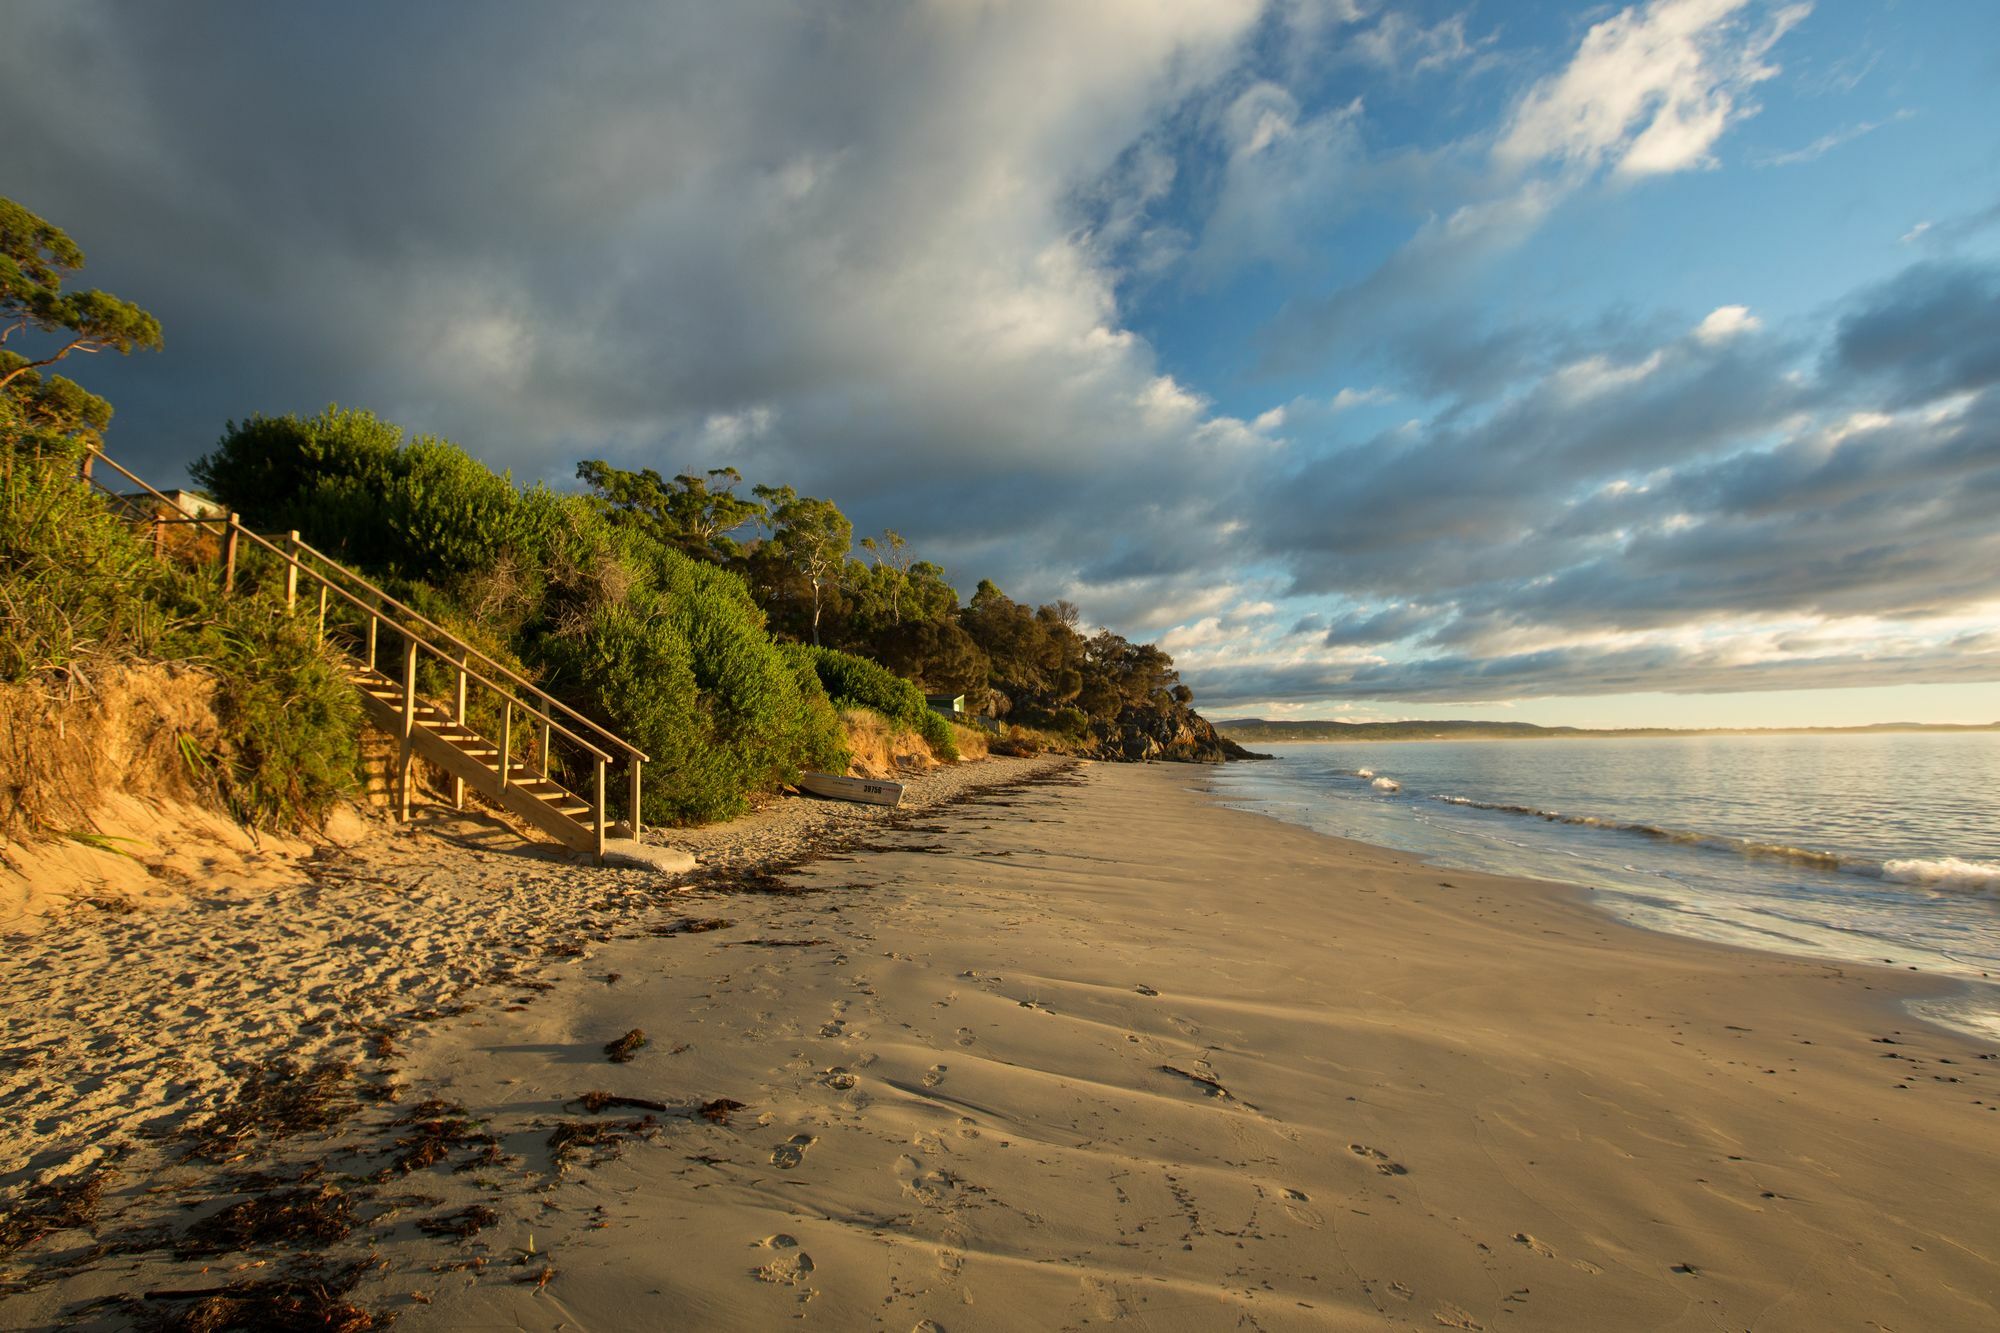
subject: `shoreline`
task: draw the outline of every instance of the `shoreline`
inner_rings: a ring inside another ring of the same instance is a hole
[[[1616,892],[1583,883],[1504,872],[1481,872],[1465,869],[1459,873],[1487,873],[1539,885],[1618,925],[1645,935],[1751,954],[1819,964],[1862,968],[1906,982],[1910,973],[1925,979],[1897,1002],[1899,1017],[1933,1028],[1943,1035],[2000,1046],[2000,977],[1953,972],[1861,958],[1760,946],[1652,925],[1635,916],[1626,916],[1605,900]],[[1202,793],[1224,808],[1352,845],[1409,857],[1445,873],[1460,869],[1430,858],[1427,853],[1351,839],[1232,802],[1231,796],[1216,789],[1211,773]],[[1956,1002],[1984,999],[1985,1006],[1957,1020],[1942,1015]]]
[[[1590,1327],[1855,1318],[1944,1326],[1992,1319],[2000,1289],[2000,1204],[1972,1186],[2000,1169],[1994,1050],[1900,1017],[1912,979],[1665,936],[1610,917],[1575,888],[1452,870],[1225,806],[1174,765],[1044,765],[1031,780],[980,788],[763,875],[747,869],[598,910],[601,931],[571,929],[575,947],[394,1038],[395,1089],[380,1107],[457,1106],[500,1160],[398,1178],[429,1210],[486,1207],[495,1219],[466,1240],[438,1241],[392,1213],[321,1252],[327,1263],[372,1256],[351,1297],[412,1327],[767,1323],[795,1315],[833,1327],[1039,1328],[1132,1317],[1150,1328],[1202,1328],[1246,1316],[1267,1328],[1384,1325]],[[8,1297],[4,1278],[41,1249],[0,1257],[0,1312],[29,1325],[91,1295],[192,1282],[160,1255],[91,1260],[56,1282]],[[330,1133],[265,1145],[277,1177],[331,1161],[337,1177],[410,1130],[365,1111]],[[629,1064],[608,1063],[601,1048],[631,1027],[649,1035]],[[158,1171],[121,1186],[131,1209]],[[586,1091],[631,1100],[590,1112]]]

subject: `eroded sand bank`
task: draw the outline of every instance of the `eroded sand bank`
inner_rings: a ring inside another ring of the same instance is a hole
[[[2000,1286],[2000,1065],[1990,1048],[1912,1023],[1896,1005],[1923,980],[1712,948],[1615,925],[1562,891],[1450,870],[1217,807],[1187,768],[1094,765],[937,807],[776,879],[741,878],[650,901],[614,875],[622,897],[539,972],[557,984],[522,1007],[511,992],[398,1037],[394,1092],[337,1132],[276,1147],[356,1179],[409,1125],[407,1108],[433,1096],[497,1141],[369,1187],[368,1222],[328,1250],[329,1261],[378,1260],[350,1295],[412,1328],[772,1327],[795,1318],[833,1328],[1043,1329],[1130,1320],[1136,1327],[1968,1328],[1992,1325]],[[49,1322],[93,1293],[231,1279],[283,1261],[277,1251],[214,1258],[202,1278],[154,1253],[99,1259],[0,1306],[9,1323]],[[492,1220],[462,1241],[423,1234],[414,1223],[477,1206]],[[624,1064],[603,1047],[634,1028],[648,1038]],[[582,1105],[590,1091],[663,1107]]]

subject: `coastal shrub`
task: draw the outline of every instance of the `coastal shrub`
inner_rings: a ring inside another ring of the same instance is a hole
[[[646,822],[686,824],[725,817],[745,809],[749,793],[795,780],[803,767],[845,768],[838,718],[813,672],[802,671],[779,651],[741,577],[684,555],[637,527],[615,524],[583,497],[514,485],[448,441],[423,436],[406,442],[402,430],[367,413],[331,408],[313,417],[253,418],[230,429],[193,472],[221,500],[262,531],[296,526],[311,542],[357,565],[407,604],[509,666],[651,756],[642,796]],[[587,791],[589,772],[559,741],[553,768],[572,788]],[[497,707],[485,691],[473,690],[468,722],[496,735]],[[450,697],[456,673],[427,662],[419,684],[429,697]],[[621,801],[625,784],[613,778],[612,801]]]
[[[956,760],[959,756],[950,722],[929,707],[921,690],[874,661],[832,649],[801,644],[787,646],[786,651],[811,665],[828,697],[839,707],[865,707],[904,727],[918,732],[939,758]]]
[[[163,644],[166,657],[205,665],[216,678],[215,706],[223,737],[211,767],[215,789],[237,820],[251,827],[292,827],[316,822],[358,786],[362,717],[359,697],[310,618],[290,613],[276,596],[226,598],[184,607],[189,617]]]
[[[941,759],[956,761],[960,756],[955,729],[950,721],[940,714],[926,707],[919,719],[917,729],[935,756]]]
[[[67,673],[84,658],[150,650],[161,626],[145,595],[161,572],[129,524],[113,514],[103,499],[77,480],[74,459],[55,453],[44,455],[12,450],[0,457],[0,596],[4,596],[5,615],[0,617],[0,681],[17,682]]]
[[[517,538],[515,521],[521,498],[507,474],[496,474],[455,445],[433,437],[419,437],[394,455],[394,472],[386,488],[385,521],[392,545],[392,561],[398,569],[437,584],[490,566]]]
[[[339,558],[380,565],[393,543],[386,502],[403,436],[402,429],[367,412],[331,406],[313,417],[255,415],[242,422],[229,422],[216,448],[190,466],[191,477],[220,503],[244,515],[252,525],[263,531],[299,530],[308,542]]]
[[[687,824],[723,818],[745,809],[749,792],[796,780],[803,767],[845,767],[837,719],[816,679],[799,672],[763,631],[761,618],[736,578],[650,542],[640,569],[626,568],[624,596],[573,606],[561,629],[536,641],[535,660],[545,670],[545,686],[651,755],[643,798],[647,822]]]
[[[0,594],[9,609],[0,629],[0,678],[10,682],[65,680],[70,687],[89,690],[93,678],[127,664],[155,661],[187,664],[213,678],[222,738],[211,750],[187,755],[199,778],[246,825],[265,828],[309,825],[357,785],[359,702],[310,620],[290,614],[275,595],[248,591],[225,598],[211,567],[183,568],[154,558],[149,545],[107,501],[76,478],[72,461],[15,456],[0,468]]]

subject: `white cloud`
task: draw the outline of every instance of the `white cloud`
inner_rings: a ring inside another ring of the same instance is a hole
[[[1429,73],[1472,58],[1495,39],[1468,39],[1466,32],[1466,15],[1461,12],[1427,27],[1402,10],[1390,10],[1373,25],[1350,38],[1350,47],[1365,60],[1393,73],[1412,74]]]
[[[1762,59],[1776,41],[1810,11],[1808,4],[1782,8],[1759,30],[1747,32],[1741,18],[1750,0],[1656,0],[1644,9],[1629,8],[1591,27],[1566,70],[1539,83],[1520,101],[1494,152],[1496,163],[1518,171],[1549,161],[1590,174],[1609,161],[1620,176],[1639,176],[1677,172],[1712,164],[1710,150],[1729,125],[1756,111],[1743,96],[1778,71]]]
[[[1696,326],[1693,336],[1703,343],[1715,345],[1760,328],[1763,322],[1742,305],[1724,305],[1713,310]]]

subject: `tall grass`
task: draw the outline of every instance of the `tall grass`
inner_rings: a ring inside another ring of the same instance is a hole
[[[43,686],[70,698],[91,693],[94,680],[123,666],[147,662],[181,663],[212,678],[221,739],[212,752],[186,753],[183,759],[216,799],[252,827],[301,826],[315,821],[357,785],[361,717],[358,700],[309,618],[289,612],[268,581],[247,570],[239,595],[225,597],[213,566],[186,566],[158,559],[130,519],[77,478],[72,457],[7,450],[0,458],[0,682]]]

